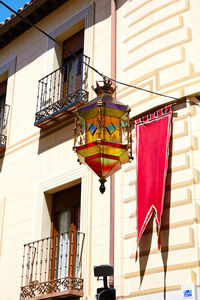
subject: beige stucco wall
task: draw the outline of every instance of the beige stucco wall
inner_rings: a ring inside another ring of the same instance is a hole
[[[3,49],[0,56],[0,67],[13,58],[15,62],[15,73],[8,78],[7,102],[11,107],[9,116],[8,139],[5,155],[1,157],[0,188],[0,294],[2,300],[14,300],[19,298],[23,244],[41,238],[50,233],[50,219],[46,204],[52,193],[70,185],[72,181],[82,180],[81,213],[81,230],[86,233],[83,261],[83,273],[85,298],[94,299],[96,288],[102,285],[93,277],[93,265],[109,264],[109,179],[106,185],[105,195],[100,195],[98,178],[85,167],[78,164],[76,154],[72,151],[73,141],[73,124],[55,130],[45,135],[34,125],[38,80],[56,68],[60,59],[60,49],[49,46],[47,38],[34,29],[30,29]],[[135,194],[136,160],[124,166],[115,176],[115,285],[118,297],[132,297],[162,292],[165,284],[168,291],[179,290],[182,283],[191,283],[200,284],[199,263],[199,239],[198,234],[200,217],[199,176],[200,167],[199,136],[200,127],[199,123],[200,107],[187,102],[185,106],[176,106],[173,121],[173,144],[170,158],[172,170],[167,179],[165,208],[163,218],[164,227],[161,235],[163,250],[161,254],[157,250],[157,235],[154,227],[150,255],[147,256],[147,243],[151,234],[144,234],[141,259],[135,262],[136,240],[136,199]],[[198,1],[181,0],[163,1],[131,1],[119,0],[117,4],[117,79],[144,88],[177,97],[188,96],[199,92],[199,38],[200,28],[197,12],[200,8]],[[110,75],[110,1],[104,0],[88,1],[73,0],[68,2],[37,24],[48,33],[60,32],[64,23],[73,16],[77,16],[78,25],[73,25],[73,30],[68,29],[58,36],[59,40],[63,40],[83,24],[79,17],[79,12],[87,7],[92,10],[90,26],[85,30],[85,54],[90,56],[92,65],[106,75]],[[118,85],[117,97],[132,108],[131,116],[170,100],[144,92]],[[96,73],[89,71],[89,86],[101,79]],[[146,271],[140,287],[140,270]],[[167,264],[166,280],[163,264]],[[89,88],[91,100],[95,94]],[[135,135],[133,131],[134,145],[135,150]]]
[[[191,105],[191,102],[187,102],[186,106],[174,106],[172,135],[173,139],[169,162],[171,167],[166,180],[166,193],[164,211],[162,220],[163,228],[161,236],[162,241],[162,250],[160,254],[157,250],[157,237],[155,223],[154,227],[151,246],[149,247],[151,235],[147,233],[142,240],[141,251],[141,259],[135,264],[136,240],[136,196],[135,192],[136,174],[136,161],[132,162],[131,166],[124,166],[122,174],[124,183],[123,204],[124,220],[123,224],[124,252],[125,259],[122,263],[122,295],[135,297],[141,295],[145,295],[162,292],[165,286],[167,291],[179,290],[182,283],[194,283],[199,285],[199,270],[198,266],[199,256],[198,210],[199,194],[199,136],[199,125],[197,121],[199,114],[199,106]],[[118,72],[118,79],[140,87],[175,97],[188,96],[199,92],[199,40],[199,21],[196,13],[200,8],[198,1],[125,1],[119,1],[118,5],[123,4],[117,12],[118,20],[118,43],[117,50]],[[118,86],[118,98],[131,106],[132,116],[158,105],[171,100],[131,88]],[[166,275],[164,265],[168,265]],[[147,253],[151,248],[150,255]]]

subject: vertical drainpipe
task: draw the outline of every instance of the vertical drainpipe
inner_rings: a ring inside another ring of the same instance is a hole
[[[115,174],[111,175],[110,184],[110,236],[109,257],[109,264],[114,266],[114,226],[115,218],[114,220],[115,204]],[[116,0],[112,0],[110,1],[111,9],[111,77],[112,79],[116,79]],[[109,277],[109,285],[110,287],[114,287],[114,275]],[[116,94],[114,92],[113,98],[116,98]]]

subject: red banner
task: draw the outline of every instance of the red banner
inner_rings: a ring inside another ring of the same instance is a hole
[[[138,246],[141,237],[153,213],[154,213],[158,230],[158,247],[160,251],[160,232],[161,218],[163,210],[163,206],[165,190],[165,182],[167,170],[169,151],[169,144],[171,129],[171,107],[167,106],[166,108],[155,113],[137,120],[136,123],[136,146],[137,168],[137,244]]]

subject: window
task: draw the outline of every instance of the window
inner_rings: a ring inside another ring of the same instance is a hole
[[[6,80],[1,83],[0,84],[0,150],[3,150],[5,148],[6,142],[6,131],[7,119],[6,114],[7,116],[7,111],[5,103],[6,95],[7,84],[7,80]]]
[[[74,35],[63,43],[64,48],[63,49],[63,55],[64,77],[64,97],[73,93],[81,89],[82,87],[82,66],[83,52],[84,34],[84,30],[81,30],[81,31]],[[65,48],[70,50],[70,52],[65,50]],[[75,56],[71,55],[72,51],[73,54],[74,52]]]
[[[35,118],[35,126],[42,128],[47,128],[67,119],[72,119],[74,110],[88,101],[88,92],[84,89],[88,78],[88,67],[83,63],[85,62],[89,65],[89,58],[84,55],[83,56],[84,35],[84,31],[83,29],[63,42],[62,65],[60,68],[52,72],[40,80],[39,81],[38,97],[37,110]],[[68,51],[64,49],[70,49]]]
[[[53,195],[52,214],[52,236],[59,237],[53,240],[53,266],[50,266],[51,270],[51,279],[59,279],[67,277],[78,277],[78,248],[79,240],[80,220],[80,206],[81,184],[80,184],[65,190],[57,193]]]
[[[51,232],[51,236],[24,245],[24,250],[22,272],[22,282],[20,299],[31,298],[38,296],[45,296],[46,299],[61,296],[72,296],[83,297],[83,280],[81,279],[80,268],[81,259],[84,239],[84,234],[79,231],[80,227],[80,211],[81,183],[62,191],[52,194]]]

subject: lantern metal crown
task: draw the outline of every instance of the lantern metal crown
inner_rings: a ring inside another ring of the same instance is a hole
[[[129,117],[130,108],[129,107],[114,99],[112,96],[115,91],[115,87],[112,87],[112,82],[108,80],[103,80],[103,85],[99,85],[100,82],[96,82],[96,87],[92,89],[96,92],[97,97],[92,100],[78,109],[75,115],[74,138],[74,145],[73,149],[77,153],[79,162],[86,164],[99,176],[101,185],[100,188],[101,193],[104,193],[105,189],[104,183],[106,182],[106,178],[120,169],[122,164],[129,162],[132,158],[132,150],[131,129]]]

